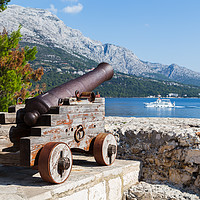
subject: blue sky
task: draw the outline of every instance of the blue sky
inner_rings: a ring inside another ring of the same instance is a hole
[[[193,70],[200,72],[200,0],[39,0],[11,0],[10,4],[15,4],[27,7],[49,9],[61,19],[68,26],[75,29],[79,29],[84,35],[92,39],[100,41],[103,43],[109,43],[125,47],[133,51],[141,60],[145,61],[156,62],[164,64],[170,64],[175,63]]]

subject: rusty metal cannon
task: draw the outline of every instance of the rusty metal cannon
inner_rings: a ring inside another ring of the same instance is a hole
[[[96,69],[76,79],[72,80],[57,87],[49,91],[44,94],[38,96],[27,103],[25,109],[26,109],[26,113],[24,117],[24,120],[27,125],[32,126],[35,124],[40,114],[46,113],[50,108],[50,107],[58,105],[59,100],[65,98],[74,96],[76,90],[80,93],[85,92],[89,92],[93,90],[103,82],[111,79],[114,73],[112,68],[109,64],[105,63],[100,63]]]
[[[13,144],[11,148],[4,148],[0,155],[0,163],[7,165],[15,165],[38,168],[41,176],[45,181],[56,183],[63,183],[68,177],[72,168],[72,152],[77,151],[92,153],[97,163],[101,165],[111,165],[115,160],[117,152],[117,146],[115,138],[112,133],[105,133],[104,129],[105,109],[105,98],[96,98],[92,90],[102,83],[112,78],[113,74],[113,69],[108,63],[100,63],[96,69],[76,79],[70,81],[32,99],[27,100],[24,109],[22,105],[10,107],[9,112],[16,112],[16,125],[10,129],[10,139]],[[6,123],[6,113],[0,114],[0,123]]]

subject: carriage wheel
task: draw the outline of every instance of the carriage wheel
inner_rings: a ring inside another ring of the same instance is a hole
[[[95,159],[98,164],[103,165],[111,165],[115,160],[117,153],[117,143],[114,136],[112,134],[104,133],[100,133],[95,139],[93,149],[93,154]]]
[[[63,183],[68,177],[71,171],[72,167],[72,154],[70,149],[68,145],[64,143],[58,142],[48,142],[42,149],[39,156],[38,164],[38,168],[42,179],[48,182],[55,183]]]

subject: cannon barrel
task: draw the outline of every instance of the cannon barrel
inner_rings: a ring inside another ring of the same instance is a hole
[[[75,91],[77,91],[77,89],[80,93],[85,92],[90,92],[105,81],[110,80],[113,76],[114,72],[112,66],[107,63],[100,63],[94,70],[87,73],[82,76],[70,81],[65,83],[50,90],[45,93],[38,96],[28,101],[27,102],[25,108],[26,113],[24,117],[24,122],[29,126],[33,126],[37,121],[37,120],[41,114],[45,113],[53,106],[57,106],[60,98],[61,99],[62,99],[75,96]]]

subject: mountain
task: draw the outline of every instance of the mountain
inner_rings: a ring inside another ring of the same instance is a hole
[[[168,80],[175,81],[187,84],[191,84],[200,86],[200,73],[188,69],[184,67],[181,67],[175,64],[167,65],[156,63],[145,62],[141,60],[131,51],[125,48],[110,44],[102,44],[101,42],[93,40],[85,36],[79,31],[66,26],[57,16],[46,10],[40,9],[26,8],[15,5],[10,5],[8,9],[0,14],[0,24],[6,28],[8,32],[10,32],[17,29],[20,23],[23,27],[21,30],[23,36],[21,41],[31,44],[36,44],[41,46],[61,49],[70,54],[76,57],[85,57],[98,63],[103,61],[111,64],[116,71],[132,75],[148,77],[164,80]]]
[[[188,97],[198,97],[200,92],[200,87],[196,86],[186,85],[175,82],[170,81],[156,80],[149,78],[141,77],[137,77],[134,75],[129,75],[119,72],[115,72],[114,77],[109,81],[105,82],[96,88],[94,92],[100,92],[101,95],[105,97],[144,97],[153,95],[157,97],[159,95],[166,96],[170,93],[177,93],[181,97],[187,96]],[[46,90],[50,89],[86,73],[91,70],[94,66],[98,66],[96,62],[78,54],[73,55],[59,48],[53,47],[46,47],[42,45],[37,45],[38,52],[36,60],[31,63],[36,68],[42,65],[45,71],[42,80],[38,83],[41,85],[46,84]],[[21,43],[21,46],[32,46],[32,43]],[[37,84],[33,81],[33,87]]]
[[[170,81],[156,80],[149,78],[141,77],[137,77],[133,75],[129,75],[119,72],[115,72],[114,77],[109,81],[105,82],[96,88],[94,92],[99,92],[104,97],[144,97],[153,95],[156,96],[161,95],[166,96],[170,93],[177,93],[181,97],[187,96],[188,97],[198,97],[200,92],[200,87],[196,86],[186,85],[175,82]],[[44,82],[46,86],[46,90],[53,88],[79,76],[84,74],[89,71],[95,66],[98,66],[96,62],[78,54],[73,55],[59,48],[53,47],[46,47],[43,45],[37,45],[38,53],[36,59],[31,64],[36,68],[42,65],[45,71],[41,81],[39,83],[40,87]],[[32,47],[33,43],[29,43],[21,43],[21,46],[25,46],[27,45]],[[33,82],[33,87],[35,87],[37,83]]]

